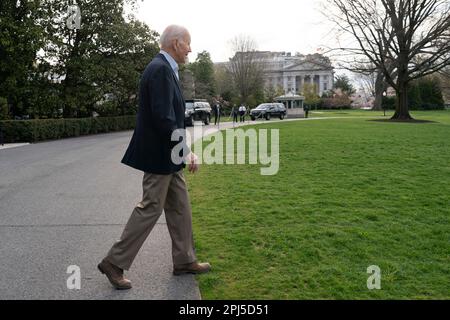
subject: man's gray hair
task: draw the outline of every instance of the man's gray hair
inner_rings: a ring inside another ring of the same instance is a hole
[[[163,47],[169,47],[171,44],[172,40],[178,39],[182,39],[185,34],[189,32],[188,31],[185,27],[177,25],[170,25],[164,30],[160,38],[160,46]]]

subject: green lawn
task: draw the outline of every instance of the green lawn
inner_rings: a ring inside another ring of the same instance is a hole
[[[260,165],[203,165],[197,175],[187,174],[193,209],[194,232],[199,260],[211,261],[213,272],[198,277],[202,299],[450,299],[450,111],[412,112],[414,117],[438,122],[417,124],[375,122],[361,117],[360,111],[342,111],[355,118],[269,123],[257,126],[257,128],[280,128],[280,170],[276,176],[260,176]],[[367,290],[367,268],[370,264],[381,267],[381,290]],[[382,112],[361,111],[367,115],[380,116]]]
[[[393,110],[382,111],[362,110],[357,109],[357,110],[350,109],[348,110],[345,109],[341,110],[309,110],[309,118],[322,118],[324,117],[329,118],[340,117],[344,118],[353,117],[368,118],[375,117],[388,119],[393,116],[394,112]],[[412,111],[411,114],[419,119],[427,119],[430,117],[434,118],[438,117],[439,120],[448,121],[450,120],[449,110],[444,110],[440,111]],[[232,118],[228,117],[222,117],[223,121],[232,121]],[[258,119],[257,122],[265,122],[265,119]]]

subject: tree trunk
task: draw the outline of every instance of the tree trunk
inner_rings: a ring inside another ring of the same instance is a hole
[[[409,113],[408,100],[408,86],[406,82],[402,79],[401,79],[399,74],[398,82],[397,99],[396,104],[396,108],[395,113],[391,119],[392,120],[405,120],[403,121],[411,120],[413,119]]]
[[[400,46],[400,52],[398,58],[397,90],[397,94],[396,109],[394,114],[391,120],[396,120],[407,121],[414,119],[409,115],[408,96],[408,63],[409,63],[407,51],[404,46]],[[399,35],[400,39],[403,39],[404,35],[402,30]],[[400,43],[404,43],[402,40]]]
[[[374,103],[373,110],[382,110],[382,102],[383,92],[385,91],[386,87],[384,81],[384,76],[382,72],[378,72],[375,83],[375,99]]]

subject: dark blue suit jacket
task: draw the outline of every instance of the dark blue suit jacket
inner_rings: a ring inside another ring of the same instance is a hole
[[[178,171],[185,167],[184,163],[180,164],[173,164],[171,157],[172,148],[179,142],[172,142],[171,139],[172,132],[177,129],[185,129],[184,116],[185,118],[185,103],[178,80],[168,61],[162,54],[158,54],[149,64],[146,68],[140,80],[139,97],[139,106],[136,126],[131,141],[125,154],[122,160],[123,163],[141,171],[158,174],[170,174]]]

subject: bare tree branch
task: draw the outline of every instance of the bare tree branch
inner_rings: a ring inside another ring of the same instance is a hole
[[[350,54],[364,58],[345,62],[350,70],[362,72],[372,72],[377,69],[382,72],[386,81],[396,90],[398,100],[396,112],[393,118],[409,119],[407,96],[408,84],[414,80],[441,70],[450,64],[450,2],[446,0],[326,0],[338,13],[329,14],[329,19],[335,23],[343,32],[350,34],[357,44],[356,48],[348,47],[341,47],[337,51],[344,51]],[[364,66],[354,61],[364,61],[368,62]],[[341,54],[340,58],[347,56]]]
[[[231,40],[231,45],[232,49],[235,53],[233,57],[230,60],[230,71],[233,77],[234,82],[240,95],[241,101],[245,103],[252,92],[257,88],[262,86],[265,67],[258,55],[256,49],[256,44],[254,40],[247,36],[240,35]]]

